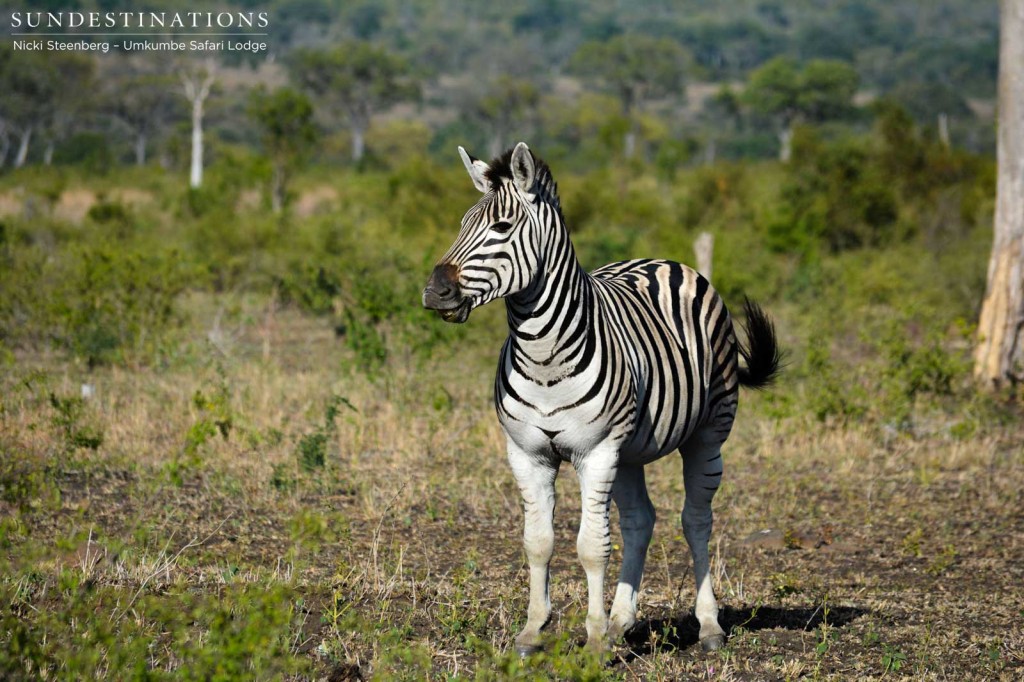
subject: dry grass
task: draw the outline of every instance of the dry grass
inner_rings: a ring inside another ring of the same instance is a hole
[[[580,652],[586,587],[573,550],[579,503],[574,477],[567,469],[559,480],[551,653],[524,665],[507,651],[525,612],[526,572],[519,544],[521,515],[490,400],[492,353],[466,356],[452,347],[425,364],[399,356],[374,381],[348,369],[348,353],[327,326],[294,314],[243,303],[210,342],[205,331],[168,370],[108,368],[94,372],[50,358],[22,357],[4,373],[0,442],[20,465],[6,464],[3,515],[8,570],[3,595],[23,623],[43,623],[41,612],[61,613],[92,593],[92,619],[145,631],[160,622],[159,609],[186,594],[224,601],[246,587],[287,589],[293,598],[285,652],[300,663],[289,675],[332,679],[448,677],[599,677],[633,679],[1019,679],[1024,667],[1024,499],[1024,433],[1018,425],[988,427],[968,439],[889,432],[875,425],[826,426],[797,415],[776,421],[765,416],[764,397],[748,395],[727,452],[725,485],[716,500],[714,578],[730,640],[725,650],[706,656],[697,644],[689,561],[679,526],[682,487],[680,463],[672,457],[653,464],[648,476],[659,517],[641,599],[641,622],[607,661],[591,661]],[[104,433],[99,449],[68,448],[54,427],[47,395],[78,396],[83,382],[96,387],[81,419]],[[231,424],[226,438],[215,434],[189,451],[189,429],[208,416],[192,397],[223,392]],[[186,664],[181,639],[154,633],[150,667],[173,672]],[[324,465],[305,472],[300,464],[301,439],[319,431],[328,434]],[[326,428],[324,409],[334,395],[344,397],[333,427]],[[213,636],[196,623],[188,635],[212,647]],[[217,315],[199,313],[195,322],[209,332]],[[109,652],[99,670],[119,674]],[[756,541],[762,529],[773,529],[776,541]],[[272,676],[274,668],[256,667],[253,676]],[[51,628],[50,637],[72,637],[71,631]]]

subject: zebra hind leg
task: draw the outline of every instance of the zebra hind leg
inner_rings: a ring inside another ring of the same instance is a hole
[[[619,512],[620,528],[623,541],[623,555],[621,571],[611,610],[608,634],[610,641],[615,642],[635,623],[637,603],[648,547],[651,539],[656,518],[655,509],[647,493],[643,466],[620,466],[612,490],[613,499]]]
[[[708,429],[703,432],[699,431],[686,442],[681,450],[684,467],[685,501],[682,516],[683,531],[693,557],[696,588],[695,614],[700,624],[699,639],[706,652],[718,649],[725,644],[725,633],[718,622],[718,606],[713,591],[710,573],[709,545],[713,524],[711,501],[720,484],[723,470],[721,446],[724,439],[714,430]]]

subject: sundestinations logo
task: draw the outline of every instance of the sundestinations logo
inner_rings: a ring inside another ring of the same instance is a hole
[[[15,50],[33,51],[150,52],[266,52],[270,18],[266,11],[75,11],[14,11],[10,13],[8,27]]]

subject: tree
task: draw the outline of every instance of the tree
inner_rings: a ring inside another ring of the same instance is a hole
[[[55,145],[69,136],[94,109],[96,101],[95,62],[89,54],[70,52],[56,52],[48,55],[51,68],[46,71],[53,82],[47,89],[51,94],[41,120],[41,132],[45,142],[43,158],[45,164],[50,166]]]
[[[203,173],[203,130],[204,106],[216,78],[216,72],[215,63],[211,60],[206,60],[200,64],[193,64],[180,69],[179,74],[183,88],[183,93],[191,107],[191,120],[192,124],[190,178],[190,187],[196,189],[201,186]]]
[[[500,155],[517,126],[522,126],[531,113],[535,112],[540,100],[540,91],[533,83],[525,79],[503,75],[497,78],[491,85],[471,99],[466,112],[468,117],[481,122],[487,129],[490,136],[490,151],[492,158]]]
[[[253,91],[250,97],[248,112],[261,129],[263,146],[270,158],[272,166],[271,197],[273,211],[278,214],[285,204],[289,177],[294,168],[311,149],[316,139],[316,130],[313,123],[313,108],[308,98],[302,93],[287,87],[269,93],[262,87]]]
[[[158,60],[123,57],[112,64],[119,70],[109,72],[104,80],[110,87],[103,97],[103,107],[132,137],[136,165],[143,166],[146,162],[149,143],[159,136],[175,110],[176,98],[172,91],[173,75],[166,67],[166,63]]]
[[[714,95],[707,99],[701,112],[701,119],[708,124],[709,133],[705,143],[704,156],[704,162],[710,164],[715,162],[717,153],[717,135],[733,135],[739,131],[743,124],[743,114],[740,96],[727,85],[719,87]]]
[[[10,137],[9,124],[4,119],[0,118],[0,168],[4,167],[10,148]]]
[[[630,124],[624,138],[624,155],[631,158],[635,152],[637,123],[636,114],[649,99],[667,96],[683,96],[687,54],[678,43],[666,38],[654,38],[644,35],[619,35],[607,41],[589,41],[580,46],[570,61],[570,69],[583,77],[600,83],[615,93]]]
[[[15,169],[22,167],[26,162],[32,138],[46,119],[49,106],[57,80],[52,63],[47,59],[48,53],[19,51],[5,47],[0,50],[0,109],[0,126],[4,136],[12,135],[18,138],[14,162]]]
[[[1000,60],[998,81],[997,190],[993,244],[988,270],[987,288],[981,311],[978,332],[978,344],[975,349],[975,377],[986,387],[999,388],[1024,380],[1024,4],[1017,0],[1001,0],[1000,45]]]
[[[313,97],[318,102],[318,110],[325,112],[343,111],[352,135],[352,159],[358,163],[365,154],[365,134],[375,114],[399,102],[418,99],[420,95],[419,83],[413,78],[411,68],[403,58],[365,42],[354,41],[328,51],[307,49],[296,51],[289,63],[292,80]]]
[[[774,118],[780,143],[779,161],[788,162],[791,155],[791,144],[794,125],[801,122],[818,122],[841,117],[853,110],[853,99],[859,83],[859,78],[855,70],[844,62],[832,60],[811,60],[802,69],[789,57],[777,57],[752,72],[743,99],[755,112]]]

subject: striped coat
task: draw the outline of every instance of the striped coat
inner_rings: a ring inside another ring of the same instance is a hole
[[[524,543],[530,568],[530,603],[525,627],[515,642],[522,655],[541,648],[541,633],[551,615],[548,567],[553,548],[554,481],[561,461],[571,462],[580,481],[583,510],[576,548],[589,579],[588,644],[599,649],[634,624],[639,586],[655,515],[646,491],[642,466],[677,450],[682,453],[686,494],[682,517],[684,532],[693,554],[697,588],[696,609],[705,648],[715,649],[725,641],[709,579],[708,546],[712,525],[711,500],[723,476],[721,448],[729,434],[737,411],[739,385],[759,387],[769,384],[779,369],[779,353],[772,323],[756,304],[746,301],[748,345],[738,343],[728,310],[707,279],[687,266],[664,260],[635,260],[610,264],[588,274],[578,264],[550,170],[522,144],[486,165],[460,149],[466,168],[483,197],[464,217],[459,235],[435,268],[423,293],[423,303],[451,322],[466,322],[473,308],[500,297],[506,300],[510,335],[502,348],[495,385],[496,412],[507,437],[509,461],[524,498]],[[610,547],[608,508],[613,499],[618,507],[624,546],[623,566],[609,618],[604,609],[603,583]]]

